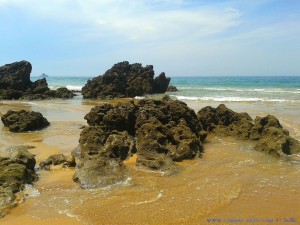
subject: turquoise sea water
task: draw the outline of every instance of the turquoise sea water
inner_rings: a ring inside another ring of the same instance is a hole
[[[251,77],[246,76],[234,77],[189,77],[180,77],[171,77],[171,84],[176,86],[179,90],[179,92],[169,94],[181,100],[201,101],[230,102],[300,102],[300,77],[293,76],[293,77],[284,76],[278,77],[263,76]],[[72,90],[81,90],[81,89],[90,77],[58,77],[52,76],[47,78],[47,81],[50,88],[55,89],[59,87],[66,87]],[[33,78],[34,80],[38,78]]]

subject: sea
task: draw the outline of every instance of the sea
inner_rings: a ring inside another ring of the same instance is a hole
[[[195,76],[191,77],[185,76],[181,76],[177,77],[172,77],[170,84],[176,86],[180,92],[173,93],[169,93],[170,95],[175,97],[179,100],[204,101],[215,102],[295,102],[293,103],[300,102],[300,77],[296,76]],[[60,87],[66,87],[71,90],[80,91],[81,89],[91,77],[83,76],[72,77],[70,76],[51,76],[46,78],[50,89],[56,89]],[[37,77],[33,77],[33,81],[39,78]]]
[[[17,207],[11,209],[5,217],[0,219],[0,225],[130,225],[134,224],[157,225],[205,225],[212,224],[233,225],[300,224],[300,155],[280,159],[254,150],[255,143],[236,139],[231,137],[220,137],[210,134],[203,143],[204,152],[202,157],[177,163],[182,169],[180,173],[172,175],[140,168],[135,166],[136,155],[124,161],[128,169],[128,176],[119,183],[89,190],[80,188],[72,179],[74,168],[53,167],[50,171],[38,170],[38,164],[53,154],[70,155],[73,149],[77,147],[82,125],[86,125],[84,117],[95,105],[129,100],[94,100],[84,99],[78,92],[76,98],[67,100],[57,99],[42,101],[13,100],[0,102],[0,112],[4,113],[10,110],[29,110],[41,112],[52,125],[40,131],[25,133],[10,133],[0,122],[0,156],[7,154],[7,147],[14,145],[29,145],[35,147],[28,151],[34,154],[37,162],[36,170],[40,178],[32,185],[28,185],[16,200]],[[243,76],[237,77],[189,77],[171,77],[171,84],[177,87],[179,91],[166,93],[174,99],[183,101],[196,112],[207,105],[214,107],[223,104],[237,112],[247,112],[253,119],[271,114],[278,118],[282,126],[288,130],[295,139],[300,140],[300,77],[270,77],[266,76],[252,77]],[[47,81],[50,88],[66,87],[79,92],[90,77],[60,77],[48,76]],[[161,97],[159,95],[145,97]]]

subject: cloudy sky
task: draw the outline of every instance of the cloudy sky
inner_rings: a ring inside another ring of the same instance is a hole
[[[163,71],[169,76],[192,76],[237,75],[300,75],[300,0],[294,0],[156,0],[0,0],[0,65],[21,60],[29,60],[33,65],[33,75],[39,75],[44,72],[52,76],[57,75],[77,76],[81,75],[92,76],[101,74],[111,67],[114,63],[127,60],[131,63],[139,62],[145,65],[152,64],[157,74]]]

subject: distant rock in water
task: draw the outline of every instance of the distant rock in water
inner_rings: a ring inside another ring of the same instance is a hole
[[[177,87],[170,85],[169,87],[168,85],[167,92],[177,92],[178,91]]]
[[[170,79],[165,76],[165,73],[162,73],[158,76],[154,78],[154,73],[153,66],[149,65],[145,67],[138,63],[130,64],[126,61],[115,64],[112,68],[108,70],[101,76],[96,77],[88,81],[86,85],[82,89],[82,94],[84,98],[98,98],[103,99],[118,98],[131,97],[142,96],[148,94],[161,93],[165,93],[169,85]]]
[[[205,131],[221,136],[234,136],[244,140],[252,140],[256,142],[254,149],[260,151],[268,153],[277,156],[285,156],[300,153],[300,142],[297,140],[289,136],[289,132],[283,128],[277,118],[271,115],[264,117],[258,117],[254,120],[246,113],[238,113],[227,108],[223,103],[216,108],[208,106],[201,109],[197,114],[198,120]]]
[[[174,162],[194,158],[201,155],[202,149],[202,142],[206,136],[203,132],[195,112],[184,103],[180,101],[174,101],[166,97],[161,100],[141,100],[137,103],[131,102],[114,105],[106,104],[92,108],[90,112],[85,117],[89,126],[85,127],[80,134],[79,145],[73,153],[76,159],[77,166],[75,174],[73,178],[83,188],[92,188],[104,185],[108,185],[123,181],[126,177],[127,169],[123,161],[135,154],[137,154],[136,166],[167,172],[172,174],[177,172],[179,168]]]
[[[43,78],[34,82],[30,81],[30,74],[32,70],[32,67],[30,63],[26,61],[22,61],[4,65],[0,67],[0,99],[8,99],[6,100],[15,99],[27,99],[31,100],[40,99],[63,98],[71,98],[75,95],[70,91],[66,89],[57,91],[49,89],[47,82],[45,78]]]
[[[22,111],[15,111],[9,110],[7,113],[1,116],[1,119],[4,125],[4,126],[8,127],[11,132],[22,132],[33,131],[41,129],[46,127],[50,125],[50,124],[47,120],[42,114],[38,112],[21,110]]]
[[[50,77],[46,74],[44,73],[40,75],[39,78],[46,78]]]

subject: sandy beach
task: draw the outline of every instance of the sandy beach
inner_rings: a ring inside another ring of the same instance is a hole
[[[276,224],[284,224],[284,219],[293,218],[300,221],[300,213],[296,209],[300,208],[299,191],[300,183],[298,178],[300,174],[299,164],[289,161],[285,161],[253,150],[253,143],[234,139],[209,136],[204,144],[205,152],[202,158],[179,163],[182,169],[179,174],[170,176],[165,174],[134,167],[134,157],[125,162],[130,169],[127,181],[100,189],[84,190],[71,180],[75,169],[65,168],[55,168],[50,171],[37,171],[39,179],[32,187],[28,187],[23,194],[27,196],[25,202],[20,194],[20,205],[11,210],[7,216],[1,219],[2,225],[35,224],[43,225],[52,224],[78,224],[87,225],[110,224],[210,224],[209,219],[218,219],[224,221],[220,224],[232,224],[234,220],[240,220],[239,224],[253,224],[248,221],[256,219],[261,221],[254,224],[264,224],[264,222],[279,219]],[[92,100],[86,101],[78,97],[72,100],[28,101],[4,101],[0,103],[0,110],[3,114],[9,109],[24,109],[42,112],[52,125],[45,130],[22,134],[12,134],[0,123],[0,154],[5,156],[7,147],[14,145],[25,145],[36,146],[30,152],[36,155],[37,163],[53,154],[61,153],[68,155],[77,146],[80,132],[80,127],[85,124],[84,116],[93,106],[104,103],[99,100]],[[252,104],[241,102],[237,103],[227,103],[228,107],[238,112],[247,111],[251,116],[273,114],[280,120],[283,126],[289,130],[292,136],[299,140],[300,136],[300,119],[296,116],[300,111],[299,106],[286,103],[258,103]],[[196,111],[208,104],[206,102],[185,101],[188,105]]]

